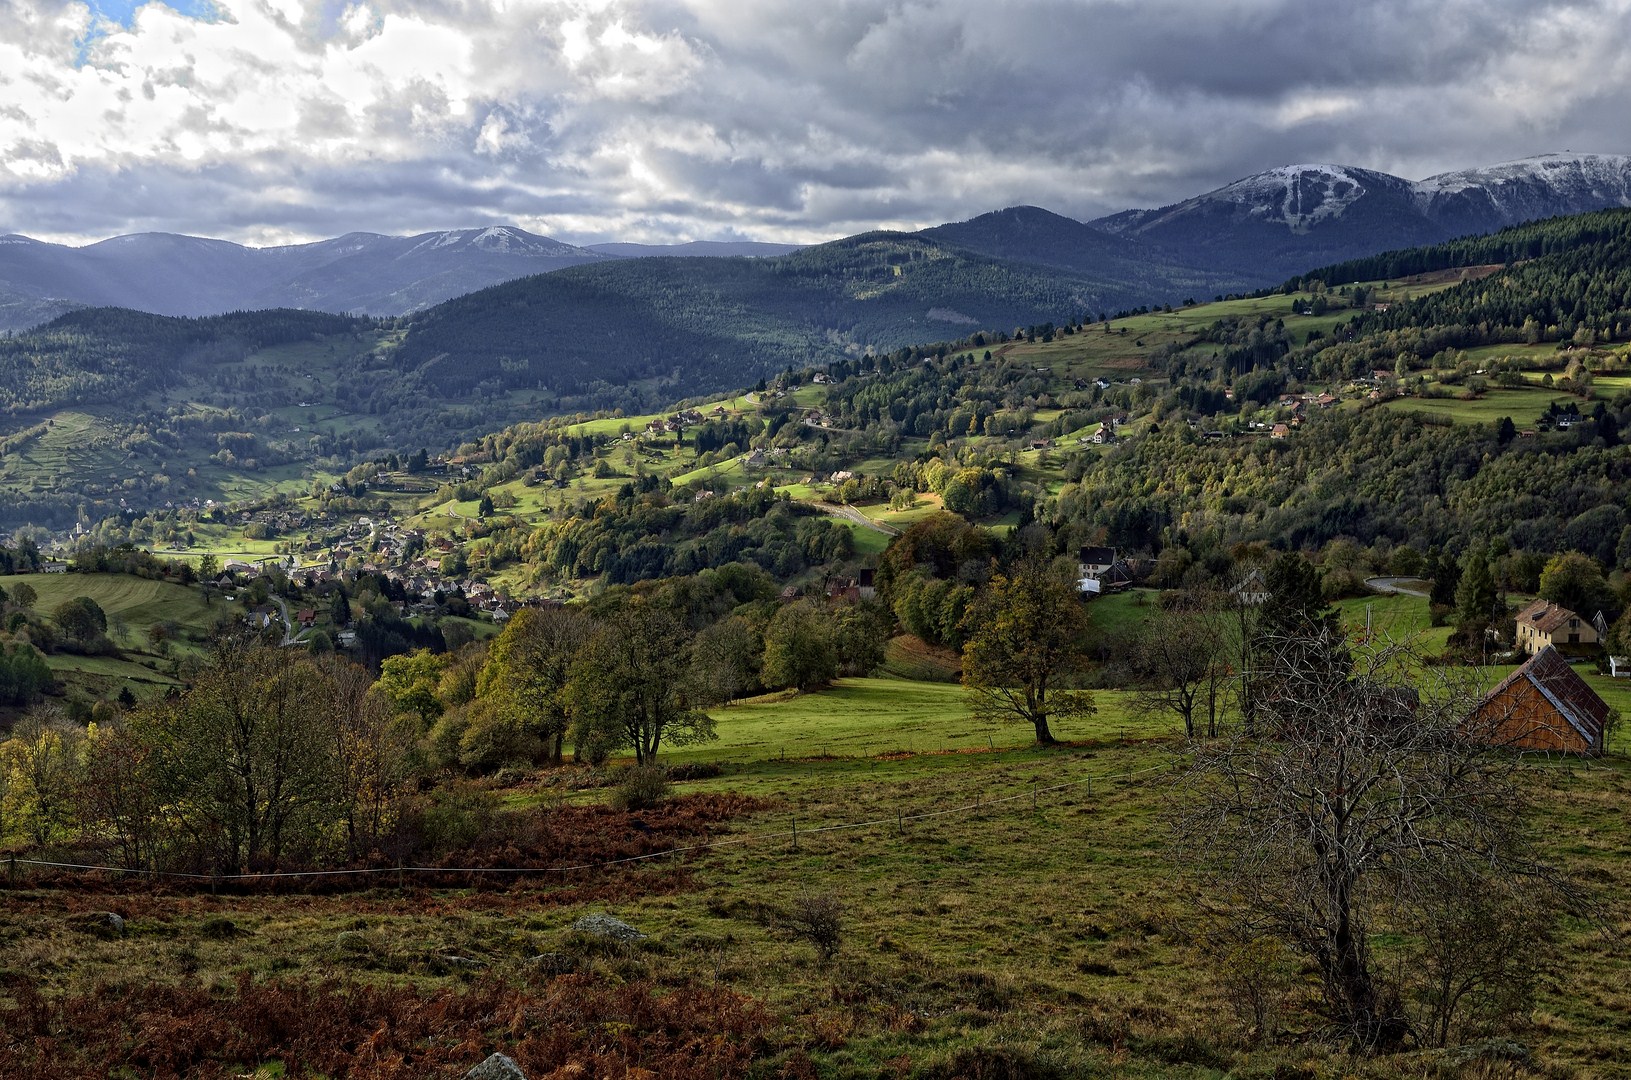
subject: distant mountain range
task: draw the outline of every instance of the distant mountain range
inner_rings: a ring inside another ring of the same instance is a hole
[[[1390,250],[1421,246],[1464,235],[1489,233],[1521,222],[1631,205],[1631,156],[1589,154],[1556,154],[1439,175],[1417,182],[1366,169],[1326,164],[1287,166],[1247,177],[1205,194],[1163,208],[1127,211],[1090,222],[1092,227],[1124,238],[1160,244],[1195,265],[1283,279],[1308,269]]]
[[[576,247],[511,226],[398,236],[357,233],[303,245],[252,249],[224,241],[160,233],[128,235],[77,248],[11,235],[0,237],[0,329],[22,329],[77,307],[114,306],[168,315],[201,316],[236,310],[292,308],[385,316],[406,314],[497,283],[573,266],[659,255],[713,256],[778,255],[797,250],[795,245],[702,242],[670,246],[621,244]]]
[[[1164,208],[1126,211],[1084,224],[1034,207],[1015,207],[906,235],[940,250],[954,250],[1026,269],[1033,284],[1039,269],[1056,280],[1017,308],[1003,300],[985,307],[1017,314],[1061,297],[1113,310],[1270,286],[1313,267],[1501,228],[1534,219],[1631,204],[1631,156],[1563,154],[1450,173],[1414,182],[1381,172],[1340,165],[1297,165],[1270,170]],[[357,233],[305,245],[255,249],[222,241],[167,234],[137,234],[74,249],[14,235],[0,237],[0,330],[26,329],[79,306],[118,306],[162,314],[190,316],[279,307],[387,316],[409,314],[487,287],[544,272],[601,267],[596,287],[616,293],[622,274],[642,292],[665,280],[681,292],[716,279],[723,289],[741,273],[695,269],[695,256],[754,256],[774,262],[807,250],[866,252],[855,237],[810,249],[740,241],[666,246],[614,243],[579,248],[511,226],[400,236]],[[919,306],[914,317],[933,323],[938,312],[976,320],[967,292],[933,296],[917,288],[905,290]],[[848,312],[808,329],[849,344],[889,344],[893,336],[858,340]],[[836,268],[822,255],[821,264],[839,277],[864,278],[870,268]],[[617,270],[616,265],[656,257],[666,269]]]

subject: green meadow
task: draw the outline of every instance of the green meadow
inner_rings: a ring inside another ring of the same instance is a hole
[[[27,583],[37,593],[36,610],[47,614],[69,599],[86,595],[97,603],[110,618],[117,617],[139,632],[154,623],[173,622],[181,626],[204,627],[222,603],[218,599],[213,606],[207,604],[200,589],[130,575],[65,573],[15,575],[0,580],[8,590],[20,583]]]
[[[890,679],[843,679],[826,691],[745,701],[717,711],[719,741],[663,754],[671,764],[719,763],[723,775],[677,784],[681,804],[727,795],[755,800],[674,855],[602,870],[428,885],[394,879],[283,895],[109,886],[93,902],[128,914],[124,937],[91,939],[61,919],[62,891],[25,880],[4,894],[14,942],[7,969],[29,974],[47,995],[75,993],[97,984],[208,985],[227,995],[234,981],[352,981],[427,997],[500,983],[546,993],[584,985],[647,985],[684,996],[711,986],[750,996],[773,1017],[751,1077],[1046,1078],[1404,1080],[1631,1076],[1622,1053],[1631,1000],[1631,958],[1618,945],[1631,871],[1616,837],[1631,781],[1623,758],[1550,769],[1535,777],[1536,823],[1567,866],[1590,879],[1609,908],[1606,923],[1567,920],[1551,947],[1558,977],[1546,982],[1530,1021],[1500,1045],[1522,1047],[1521,1067],[1471,1072],[1453,1063],[1484,1060],[1475,1049],[1369,1057],[1318,1040],[1308,1006],[1318,992],[1307,972],[1293,973],[1283,1021],[1297,1042],[1253,1041],[1241,1026],[1208,958],[1206,900],[1175,851],[1167,816],[1185,749],[1170,718],[1131,719],[1121,694],[1098,694],[1099,714],[1060,732],[1068,744],[1046,751],[1030,745],[1024,729],[972,725],[958,687]],[[509,812],[547,824],[604,796],[561,788],[569,769],[497,790]],[[840,913],[831,960],[796,933],[792,916],[812,897],[829,897]],[[641,943],[607,948],[572,929],[580,916],[605,912],[649,935]],[[536,969],[540,954],[571,966],[585,982],[556,982]],[[470,1063],[518,1036],[496,1018]],[[242,1075],[280,1075],[280,1059],[246,1061]]]

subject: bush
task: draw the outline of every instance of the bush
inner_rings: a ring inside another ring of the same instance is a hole
[[[611,799],[611,805],[617,810],[646,810],[654,807],[666,799],[670,793],[670,784],[667,771],[659,766],[637,766],[627,770],[615,787]]]
[[[493,825],[498,812],[498,797],[493,793],[462,782],[433,791],[426,803],[407,812],[403,820],[404,831],[417,840],[413,847],[417,851],[442,855],[468,848]]]
[[[797,897],[787,919],[787,926],[794,936],[815,946],[823,962],[829,962],[840,947],[843,932],[844,910],[841,901],[831,892],[804,893]]]

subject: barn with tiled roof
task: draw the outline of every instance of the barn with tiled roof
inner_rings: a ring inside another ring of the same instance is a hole
[[[1546,646],[1492,690],[1475,711],[1468,727],[1496,744],[1518,750],[1588,754],[1601,754],[1610,716],[1609,706],[1554,648]]]

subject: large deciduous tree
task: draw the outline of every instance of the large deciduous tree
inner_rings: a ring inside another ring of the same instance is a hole
[[[831,613],[806,599],[779,608],[764,631],[764,650],[761,676],[765,686],[773,688],[794,688],[805,691],[827,684],[838,675],[839,667],[837,628]]]
[[[63,602],[54,610],[53,615],[62,632],[82,648],[89,648],[96,644],[107,631],[107,615],[95,600],[87,596],[77,596]]]
[[[524,607],[518,610],[492,645],[478,682],[477,693],[539,740],[551,762],[560,763],[570,722],[567,693],[571,663],[594,629],[592,620],[583,611],[571,608],[537,609]]]
[[[166,826],[207,865],[223,872],[274,869],[291,849],[316,850],[340,815],[343,790],[339,781],[335,740],[320,668],[300,651],[267,646],[242,637],[218,640],[213,656],[186,693],[133,714],[128,725],[149,756],[167,813]]]
[[[1090,693],[1060,687],[1080,661],[1080,639],[1087,623],[1083,605],[1068,576],[1056,570],[1040,553],[1024,555],[1004,574],[995,575],[967,615],[968,637],[963,649],[963,680],[974,715],[985,720],[1022,721],[1032,725],[1038,744],[1051,745],[1057,742],[1050,725],[1052,719],[1087,715],[1095,711]]]
[[[573,717],[572,736],[578,755],[593,760],[619,748],[632,748],[640,765],[653,764],[662,745],[688,745],[715,737],[713,720],[698,707],[704,703],[690,675],[692,640],[684,624],[671,612],[634,600],[609,616],[578,652],[571,665],[567,698]]]

